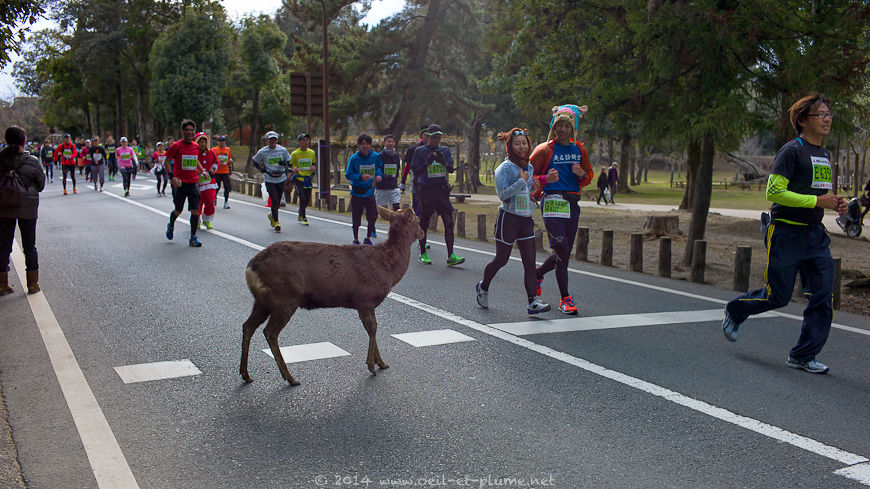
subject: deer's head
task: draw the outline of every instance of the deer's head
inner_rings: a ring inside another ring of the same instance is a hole
[[[409,208],[404,210],[394,211],[382,206],[378,206],[377,209],[380,216],[390,222],[390,229],[396,229],[400,231],[402,237],[407,237],[409,241],[423,238],[423,231],[419,224],[419,221],[412,209]]]

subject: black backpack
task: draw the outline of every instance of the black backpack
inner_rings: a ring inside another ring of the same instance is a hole
[[[27,192],[16,170],[9,168],[2,168],[0,171],[0,208],[17,208],[23,205]]]

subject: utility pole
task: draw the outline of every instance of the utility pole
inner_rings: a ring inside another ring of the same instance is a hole
[[[320,150],[319,155],[320,169],[318,181],[320,198],[328,200],[330,194],[331,180],[329,119],[328,70],[328,27],[326,7],[326,0],[320,0],[322,8],[322,32],[323,38],[322,42],[323,84],[323,108],[324,136],[320,143]]]

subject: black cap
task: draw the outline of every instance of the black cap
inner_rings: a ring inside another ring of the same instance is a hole
[[[70,134],[64,134],[63,138],[71,138]]]
[[[310,140],[310,135],[307,133],[303,133],[298,135],[297,139],[301,141],[304,138],[309,138]]]
[[[220,135],[216,137],[217,142],[218,141],[224,141],[226,140],[226,136]]]
[[[429,126],[427,125],[423,125],[420,129],[420,134],[423,135],[427,135]]]
[[[433,124],[428,127],[427,132],[428,135],[443,135],[443,132],[438,124]]]

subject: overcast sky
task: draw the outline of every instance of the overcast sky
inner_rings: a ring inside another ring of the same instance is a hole
[[[236,20],[247,15],[264,13],[272,15],[282,4],[282,0],[222,0],[231,20]],[[377,24],[380,20],[397,12],[404,6],[405,0],[373,0],[371,9],[363,21],[370,25]],[[13,55],[12,60],[0,73],[0,99],[9,100],[20,94],[13,84],[12,71],[14,62],[20,60],[20,57]],[[35,31],[54,26],[52,22],[42,19],[31,29]]]

